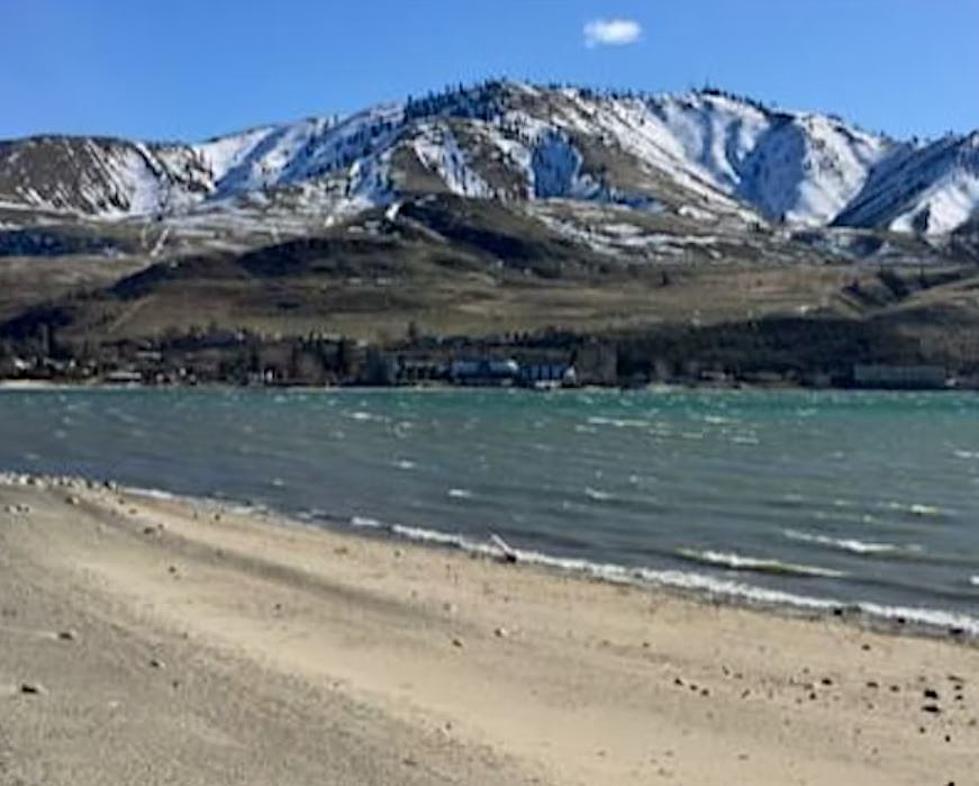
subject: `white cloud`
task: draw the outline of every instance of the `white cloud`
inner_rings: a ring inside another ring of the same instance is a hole
[[[586,47],[591,48],[599,46],[621,46],[635,43],[640,39],[642,32],[642,27],[637,21],[628,19],[597,19],[587,22],[583,29]]]

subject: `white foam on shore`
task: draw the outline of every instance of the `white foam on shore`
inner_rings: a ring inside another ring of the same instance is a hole
[[[867,602],[850,602],[837,599],[811,596],[760,587],[733,580],[688,571],[633,568],[611,563],[597,563],[577,558],[561,558],[539,552],[513,549],[519,562],[552,568],[607,582],[634,585],[650,585],[693,592],[711,597],[766,606],[780,606],[820,612],[827,612],[845,609],[879,619],[938,629],[960,629],[968,636],[979,637],[979,618],[937,609],[889,606]],[[465,551],[495,557],[504,557],[499,548],[487,542],[480,542],[461,536],[415,527],[395,525],[388,528],[393,534],[415,541],[459,548]]]
[[[376,519],[368,517],[358,516],[356,515],[350,518],[350,525],[359,528],[368,528],[379,529],[384,528],[383,523]]]
[[[677,552],[683,558],[696,562],[728,568],[734,570],[754,571],[775,574],[833,578],[845,577],[845,572],[814,566],[788,563],[773,559],[752,557],[730,552],[721,552],[710,550],[681,549]]]
[[[125,486],[122,490],[135,496],[147,498],[163,500],[176,500],[177,496],[169,492],[157,489],[149,489]]]
[[[914,544],[903,545],[881,542],[862,541],[854,538],[836,538],[824,535],[791,529],[784,529],[783,533],[788,539],[815,544],[862,555],[871,554],[904,553],[920,553],[924,550],[920,545]]]

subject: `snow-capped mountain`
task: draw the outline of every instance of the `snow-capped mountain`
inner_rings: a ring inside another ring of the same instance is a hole
[[[328,217],[395,203],[409,196],[444,193],[516,203],[560,199],[715,219],[720,217],[751,224],[777,223],[863,227],[927,234],[949,233],[974,218],[979,208],[979,133],[916,146],[869,134],[828,115],[773,110],[753,101],[712,90],[657,96],[495,81],[367,110],[344,118],[315,118],[254,129],[198,144],[150,144],[102,138],[42,137],[0,143],[0,205],[104,217],[183,215],[288,200],[290,207]]]

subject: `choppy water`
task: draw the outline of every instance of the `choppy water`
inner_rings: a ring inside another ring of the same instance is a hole
[[[494,531],[539,560],[616,579],[641,580],[803,605],[861,603],[867,611],[960,626],[979,635],[979,397],[970,395],[771,392],[572,392],[550,395],[501,391],[319,391],[0,391],[0,468],[108,477],[139,487],[248,501],[317,521],[333,520],[476,548]]]

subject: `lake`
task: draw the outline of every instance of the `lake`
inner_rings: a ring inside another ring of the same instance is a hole
[[[0,391],[0,469],[77,474],[170,493],[219,498],[287,513],[308,522],[347,526],[481,551],[496,532],[529,560],[616,580],[682,587],[711,594],[817,608],[853,603],[868,613],[962,628],[979,636],[979,396],[948,393],[872,393],[781,391],[572,391],[549,394],[499,390],[268,391],[264,390],[86,390]]]

